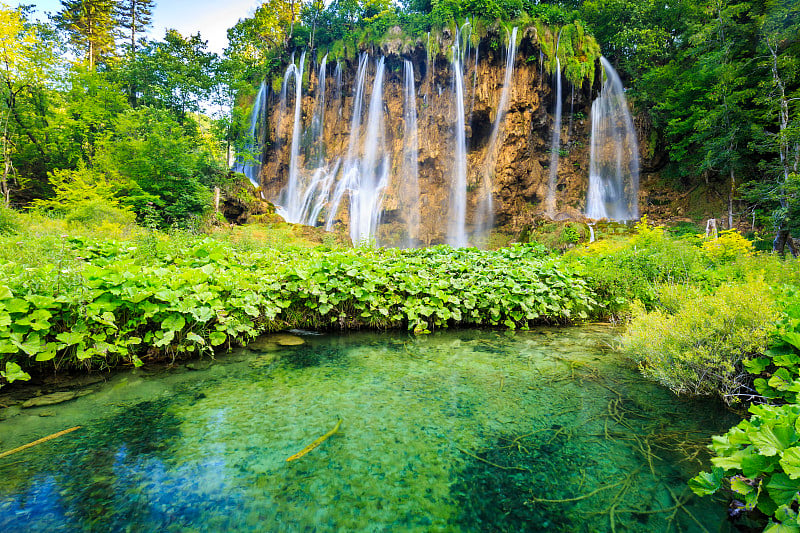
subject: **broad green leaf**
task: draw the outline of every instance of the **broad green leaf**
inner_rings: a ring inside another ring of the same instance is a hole
[[[743,361],[743,365],[748,372],[752,374],[760,374],[770,363],[770,359],[765,357],[757,357],[759,358],[746,359]]]
[[[780,334],[780,338],[793,346],[798,349],[800,349],[800,333],[794,332],[795,331],[784,332],[784,333]]]
[[[40,335],[32,333],[26,337],[24,341],[16,341],[12,336],[11,342],[28,355],[34,355],[40,352],[43,348]]]
[[[13,313],[23,313],[27,312],[30,306],[29,302],[23,299],[19,298],[15,298],[5,302],[5,307],[8,312]]]
[[[702,496],[711,495],[720,489],[724,474],[723,468],[716,467],[710,472],[702,472],[689,480],[688,485],[691,490],[697,495]]]
[[[9,384],[17,380],[27,381],[30,380],[30,375],[22,370],[20,366],[16,363],[8,361],[10,362],[6,362],[5,371],[0,371],[0,375],[6,379]]]
[[[172,342],[174,338],[175,332],[174,330],[168,330],[161,332],[163,331],[156,332],[157,339],[153,344],[158,347],[167,346]]]
[[[786,474],[793,480],[800,478],[800,447],[792,447],[785,450],[780,460],[780,464]]]
[[[211,332],[209,335],[209,341],[212,346],[218,346],[224,343],[227,339],[227,335],[222,332]]]
[[[85,338],[83,333],[74,332],[73,330],[69,332],[63,332],[56,335],[57,340],[58,340],[68,345],[68,346],[77,344]]]
[[[741,470],[745,477],[750,478],[754,478],[765,473],[770,473],[774,471],[775,467],[779,460],[779,455],[768,457],[755,453],[750,446],[751,452],[749,453],[745,453],[741,458]]]
[[[751,480],[744,478],[741,476],[733,476],[730,480],[731,489],[741,495],[747,495],[757,490],[750,484]]]
[[[55,357],[56,353],[55,350],[47,350],[41,352],[36,355],[35,360],[38,362],[43,362],[51,360]]]
[[[194,332],[190,332],[186,335],[186,339],[193,342],[200,344],[205,344],[205,340]]]
[[[788,368],[780,367],[768,381],[768,385],[775,388],[780,391],[800,392],[800,380],[794,379],[798,376],[791,374]]]
[[[800,480],[791,480],[786,474],[780,473],[775,473],[766,485],[767,492],[774,502],[779,506],[791,504],[795,499],[800,488]]]
[[[797,434],[794,427],[784,424],[777,424],[773,426],[764,423],[761,427],[752,427],[747,430],[747,435],[756,448],[761,454],[769,457],[777,454],[797,442]]]
[[[763,533],[800,533],[800,526],[795,523],[788,522],[784,523],[780,523],[770,522],[767,526],[763,531]]]
[[[163,320],[161,326],[163,330],[172,331],[181,331],[185,326],[185,320],[183,316],[179,314],[170,314],[167,318]]]

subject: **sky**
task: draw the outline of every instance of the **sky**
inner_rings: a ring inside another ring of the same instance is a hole
[[[155,39],[163,39],[166,29],[175,28],[184,36],[200,32],[202,38],[208,41],[208,50],[221,54],[227,43],[227,29],[235,25],[238,20],[252,15],[255,9],[261,2],[257,0],[155,0],[149,37]],[[11,5],[23,4],[28,5],[33,4],[38,15],[43,16],[44,12],[57,13],[61,8],[61,0],[17,0],[7,2]]]

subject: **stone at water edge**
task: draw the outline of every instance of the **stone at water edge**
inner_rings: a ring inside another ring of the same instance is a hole
[[[39,407],[58,404],[83,396],[93,393],[95,391],[89,390],[84,390],[80,391],[72,391],[58,392],[33,398],[30,399],[22,403],[22,408],[26,408]]]

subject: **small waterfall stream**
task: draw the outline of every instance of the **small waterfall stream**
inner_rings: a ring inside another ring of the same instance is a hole
[[[262,81],[256,96],[250,116],[248,132],[244,148],[237,156],[236,160],[232,168],[233,171],[243,173],[251,182],[254,186],[259,187],[259,176],[261,168],[261,143],[258,134],[259,120],[263,115],[266,99],[266,81]]]
[[[407,229],[406,246],[412,246],[419,233],[420,215],[420,193],[418,179],[418,164],[419,150],[415,85],[413,64],[408,60],[404,60],[404,89],[405,95],[404,104],[404,130],[403,163],[404,167],[403,180],[400,186],[400,197],[402,204],[402,209]]]
[[[499,150],[505,140],[504,121],[508,108],[515,65],[517,45],[517,27],[514,27],[509,37],[506,53],[505,76],[493,126],[488,145],[486,159],[484,167],[479,204],[475,219],[475,240],[484,241],[487,237],[493,223],[494,206],[493,197],[493,178]]]
[[[551,147],[551,152],[548,185],[546,203],[546,213],[551,217],[555,216],[557,205],[556,194],[558,175],[558,168],[561,130],[562,100],[561,65],[558,56],[558,52],[560,41],[560,31],[559,33],[556,45],[555,53],[556,69],[555,74],[556,89],[553,132]]]
[[[385,149],[384,136],[383,83],[385,67],[384,56],[377,59],[376,72],[371,93],[364,139],[363,158],[349,169],[349,173],[344,177],[349,181],[350,209],[350,235],[353,243],[367,243],[376,238],[376,232],[382,210],[382,201],[384,189],[388,185],[389,173],[389,156]]]
[[[467,247],[466,217],[467,189],[467,168],[464,93],[463,74],[464,58],[461,46],[461,39],[463,31],[470,23],[466,22],[457,33],[452,46],[453,96],[455,103],[454,126],[454,139],[455,143],[454,154],[454,160],[450,197],[450,207],[448,215],[448,242],[455,247]]]
[[[587,217],[597,219],[606,218],[616,220],[633,220],[638,218],[638,198],[639,176],[638,144],[632,118],[629,110],[620,78],[609,62],[602,56],[600,60],[605,75],[600,95],[592,104],[591,113],[592,126],[590,160],[589,184],[586,213]]]
[[[305,189],[300,181],[302,177],[299,168],[299,150],[302,124],[300,120],[302,107],[302,81],[306,53],[302,52],[299,65],[292,63],[286,70],[284,81],[284,91],[288,86],[289,78],[293,77],[295,84],[295,104],[290,156],[289,175],[286,187],[277,211],[288,223],[302,223],[303,201],[305,194]]]

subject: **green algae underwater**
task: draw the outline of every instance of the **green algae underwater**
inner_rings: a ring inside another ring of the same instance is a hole
[[[706,445],[711,434],[721,433],[738,421],[718,403],[683,400],[644,379],[609,348],[617,333],[604,325],[510,333],[480,330],[450,331],[419,337],[397,334],[304,335],[304,345],[281,348],[268,340],[218,358],[210,365],[191,365],[160,372],[116,374],[88,395],[58,406],[0,410],[0,450],[7,450],[69,427],[83,425],[79,430],[0,460],[0,531],[587,531],[732,531],[720,501],[692,496],[685,482],[708,463]],[[341,428],[294,462],[287,459],[330,431],[341,418]]]

